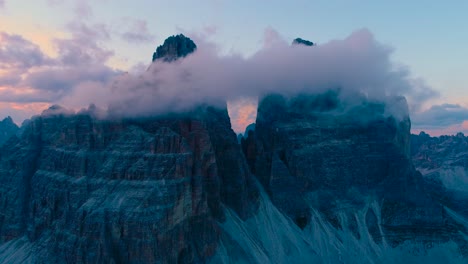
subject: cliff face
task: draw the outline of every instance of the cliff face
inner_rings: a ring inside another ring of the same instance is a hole
[[[426,180],[426,184],[433,194],[441,200],[450,208],[460,213],[468,218],[468,209],[466,205],[468,202],[468,138],[461,133],[451,136],[430,137],[427,133],[422,132],[418,135],[411,135],[411,149],[412,159],[415,166],[423,175]]]
[[[337,230],[347,230],[352,233],[359,239],[363,234],[359,230],[359,221],[363,221],[374,242],[378,244],[387,243],[396,246],[408,240],[419,241],[426,243],[448,241],[452,238],[459,237],[457,224],[445,213],[442,205],[425,190],[424,178],[414,169],[410,157],[410,122],[407,116],[399,120],[387,114],[385,104],[367,102],[351,107],[344,107],[335,93],[331,92],[323,95],[304,95],[289,99],[274,95],[268,96],[261,101],[259,106],[255,133],[251,133],[247,139],[243,141],[243,148],[250,167],[265,188],[275,206],[295,221],[298,226],[305,230],[314,225],[315,211]],[[354,214],[359,211],[365,212],[361,219]],[[397,104],[406,104],[399,98]]]
[[[243,142],[244,155],[231,128],[226,109],[202,107],[189,113],[149,118],[107,121],[95,119],[92,114],[64,115],[57,111],[35,118],[27,125],[21,137],[12,139],[3,147],[0,156],[0,263],[40,262],[97,263],[226,263],[313,262],[336,263],[344,260],[348,263],[395,263],[411,260],[417,251],[422,257],[412,259],[418,262],[438,256],[437,261],[453,261],[452,256],[466,253],[465,230],[458,210],[463,206],[445,208],[448,196],[426,184],[409,159],[409,119],[398,120],[385,114],[383,104],[365,102],[345,111],[331,94],[287,99],[280,96],[268,96],[260,103],[256,127]],[[263,187],[257,185],[249,166]]]
[[[430,137],[427,133],[422,132],[418,135],[411,135],[411,153],[415,166],[420,169],[425,173],[428,173],[439,168],[458,167],[468,168],[468,138],[462,133],[458,133],[457,135],[451,136]]]
[[[9,139],[19,131],[19,130],[18,126],[14,123],[11,117],[8,117],[1,121],[0,122],[0,146],[2,145]]]
[[[137,263],[178,262],[187,263],[204,261],[215,253],[219,234],[218,222],[223,222],[225,218],[222,207],[226,206],[244,218],[252,214],[255,210],[258,191],[251,183],[251,175],[244,160],[229,122],[227,111],[208,108],[184,115],[141,120],[99,121],[88,115],[67,116],[59,115],[45,116],[34,119],[24,132],[22,138],[10,143],[0,157],[0,202],[2,209],[0,216],[0,243],[26,243],[31,249],[25,257],[38,261],[66,261],[76,263]]]

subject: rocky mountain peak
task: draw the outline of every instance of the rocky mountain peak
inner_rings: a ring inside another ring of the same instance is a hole
[[[1,123],[8,123],[13,124],[13,119],[9,116],[8,116],[2,120]]]
[[[297,39],[294,39],[292,44],[295,45],[299,45],[312,46],[316,45],[316,44],[310,41],[300,38],[295,38]]]
[[[9,138],[17,133],[19,129],[17,125],[13,122],[13,119],[9,116],[0,121],[0,145],[1,145],[9,139]]]
[[[182,58],[192,53],[196,50],[197,46],[191,39],[181,34],[178,35],[175,35],[168,38],[164,41],[163,45],[159,46],[154,53],[152,61],[161,60],[161,59],[166,62],[176,61],[178,58]]]

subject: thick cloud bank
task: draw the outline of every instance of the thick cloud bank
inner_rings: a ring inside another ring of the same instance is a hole
[[[356,94],[380,101],[389,96],[402,95],[407,97],[411,107],[416,108],[427,99],[434,96],[435,92],[421,82],[411,78],[409,72],[403,67],[399,67],[390,60],[392,49],[377,42],[368,30],[356,31],[345,39],[332,41],[325,44],[310,47],[302,45],[291,45],[276,34],[268,33],[264,48],[247,58],[237,55],[218,56],[216,47],[212,44],[197,40],[198,49],[193,54],[172,63],[154,62],[147,71],[138,76],[127,74],[121,75],[105,85],[95,82],[84,83],[75,87],[60,103],[75,108],[93,103],[102,108],[107,108],[112,116],[136,116],[160,114],[170,112],[184,111],[201,104],[223,105],[225,101],[234,101],[246,98],[257,98],[269,93],[278,93],[288,95],[303,93],[320,93],[330,89],[339,89],[342,97],[350,99]]]

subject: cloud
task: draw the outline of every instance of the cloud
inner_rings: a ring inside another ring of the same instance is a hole
[[[73,12],[76,17],[81,19],[85,18],[87,19],[92,17],[93,15],[93,10],[89,0],[46,0],[47,3],[51,6],[56,6],[61,5],[65,3],[71,3],[73,7],[72,8]],[[102,0],[100,1],[104,1],[106,0]]]
[[[395,66],[390,59],[391,49],[377,42],[369,31],[363,30],[355,32],[345,39],[332,41],[325,44],[312,47],[297,45],[292,46],[276,33],[269,30],[266,34],[264,48],[248,58],[237,55],[218,56],[215,45],[198,40],[198,50],[193,54],[174,63],[154,62],[148,71],[139,76],[125,75],[118,78],[110,85],[101,89],[107,94],[103,107],[108,107],[113,115],[133,116],[158,114],[170,111],[183,111],[200,104],[222,105],[226,100],[233,101],[243,98],[257,98],[269,93],[279,93],[287,95],[295,95],[301,93],[321,93],[331,89],[339,89],[343,98],[359,95],[375,100],[404,94],[412,105],[418,105],[429,97],[426,90],[430,88],[411,78],[409,71]],[[87,91],[74,90],[74,96],[85,99],[84,104],[91,103],[93,96]]]
[[[67,91],[82,82],[100,82],[105,83],[118,73],[106,66],[94,64],[96,65],[78,65],[75,67],[60,67],[48,68],[29,74],[24,81],[27,86],[32,87],[38,90],[47,91],[53,91],[59,94]]]
[[[5,7],[5,0],[0,0],[0,9]]]
[[[4,32],[0,32],[0,70],[12,70],[24,72],[33,67],[51,64],[52,60],[45,55],[37,45],[25,39],[21,35],[9,34]]]
[[[23,103],[46,102],[50,102],[52,98],[56,97],[54,93],[49,91],[40,91],[36,89],[27,87],[14,87],[12,88],[8,87],[0,89],[0,98],[1,98],[0,102],[5,103]]]
[[[75,16],[79,19],[88,18],[86,19],[93,17],[93,9],[91,3],[96,2],[106,2],[109,0],[72,0],[70,1],[74,2],[74,6],[73,10],[75,14]],[[56,1],[60,1],[61,0],[54,0]],[[67,0],[63,0],[61,1],[66,1]]]
[[[104,84],[121,72],[108,67],[106,63],[113,54],[113,52],[102,47],[101,42],[110,39],[110,34],[106,26],[101,24],[90,25],[80,22],[68,23],[67,28],[72,35],[68,38],[54,39],[54,43],[58,53],[57,57],[50,57],[44,54],[38,46],[18,35],[11,35],[0,31],[0,71],[0,97],[0,102],[36,102],[53,103],[68,95],[73,88],[83,83],[92,82]]]
[[[425,111],[413,114],[412,121],[414,127],[418,129],[439,129],[456,125],[461,125],[468,120],[468,108],[462,106],[458,104],[443,104],[439,105],[435,105]]]
[[[88,1],[82,0],[78,0],[80,1],[76,1],[74,9],[76,16],[83,18],[88,18],[92,16],[93,12],[91,7]]]
[[[155,36],[150,33],[148,29],[147,22],[145,21],[146,20],[125,18],[124,20],[125,24],[125,31],[121,34],[121,38],[126,41],[130,43],[136,44],[145,43],[150,43],[154,41],[155,40]]]
[[[71,38],[65,39],[56,39],[54,42],[57,48],[59,55],[58,59],[62,64],[71,66],[76,65],[84,65],[96,63],[105,63],[110,57],[114,55],[113,51],[103,48],[101,42],[109,40],[110,36],[109,30],[105,24],[96,24],[90,25],[80,22],[75,21],[68,24],[67,28],[71,34]]]
[[[292,45],[272,29],[268,29],[265,34],[264,47],[252,56],[246,58],[238,54],[219,55],[218,49],[214,44],[206,42],[196,35],[194,39],[198,47],[197,51],[183,59],[170,63],[156,61],[143,73],[136,75],[128,73],[124,74],[105,65],[106,61],[112,56],[113,52],[104,48],[101,43],[111,37],[111,31],[104,25],[90,25],[86,23],[74,22],[67,27],[71,33],[71,38],[56,40],[59,56],[53,59],[52,65],[44,65],[25,76],[17,87],[28,87],[28,92],[19,93],[9,91],[9,98],[14,99],[22,95],[28,100],[39,100],[43,95],[45,101],[62,104],[75,109],[83,107],[93,103],[100,107],[108,110],[110,116],[121,117],[146,116],[188,110],[201,104],[224,106],[226,101],[240,102],[236,109],[235,103],[230,104],[233,125],[240,131],[255,118],[255,99],[270,93],[277,93],[292,96],[302,93],[322,93],[330,89],[340,90],[341,99],[350,101],[362,97],[381,101],[388,97],[400,95],[407,96],[412,109],[417,109],[421,103],[434,96],[435,92],[422,82],[413,78],[407,69],[395,65],[390,59],[392,49],[376,41],[368,30],[359,30],[342,40],[336,40],[312,47]],[[4,82],[16,83],[15,79],[5,79]]]

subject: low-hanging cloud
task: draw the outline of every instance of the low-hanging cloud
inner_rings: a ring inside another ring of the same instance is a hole
[[[454,125],[458,125],[463,123],[464,121],[468,121],[468,109],[458,104],[443,104],[439,105],[433,105],[432,107],[425,111],[417,113],[413,116],[413,122],[414,126],[419,128],[426,129],[442,128]]]
[[[147,71],[138,76],[128,74],[120,76],[106,86],[98,87],[93,83],[76,88],[64,102],[75,106],[95,103],[104,108],[108,108],[111,115],[122,116],[135,116],[159,114],[174,111],[184,111],[201,104],[223,105],[227,101],[233,101],[245,98],[257,98],[269,93],[279,93],[287,95],[293,95],[301,93],[320,93],[330,89],[339,89],[342,97],[359,94],[371,99],[380,100],[390,96],[403,95],[407,97],[411,105],[416,108],[424,101],[436,94],[433,90],[422,82],[412,78],[408,70],[391,62],[392,49],[377,42],[368,30],[363,29],[355,32],[343,40],[335,40],[325,44],[311,47],[300,45],[291,45],[276,34],[269,33],[263,48],[251,57],[245,58],[239,55],[219,56],[215,45],[196,39],[198,47],[196,52],[185,58],[172,63],[154,62]],[[100,95],[96,101],[96,93]]]

